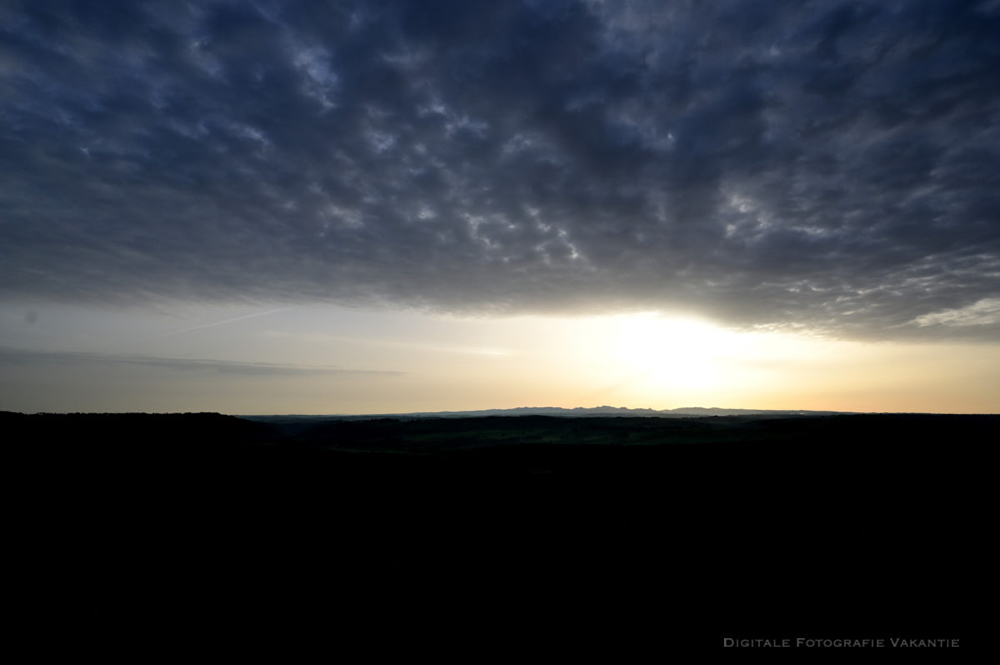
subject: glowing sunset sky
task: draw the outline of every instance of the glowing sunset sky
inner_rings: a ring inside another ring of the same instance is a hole
[[[380,413],[535,406],[722,407],[875,411],[1000,412],[1000,5],[995,2],[656,2],[580,0],[469,2],[47,2],[0,3],[0,409],[26,411],[219,411],[229,413]]]

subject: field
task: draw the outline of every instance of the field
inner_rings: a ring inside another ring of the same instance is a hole
[[[654,648],[656,654],[720,646],[724,637],[963,637],[969,616],[965,601],[978,585],[973,553],[984,510],[975,499],[985,448],[1000,428],[997,416],[872,415],[805,417],[613,418],[510,417],[347,420],[295,417],[243,419],[215,414],[29,415],[1,414],[7,431],[19,432],[10,448],[41,509],[33,523],[51,588],[47,613],[98,641],[120,634],[231,634],[244,641],[284,628],[342,643],[362,641],[373,649],[426,648],[482,653],[541,644],[561,650]]]

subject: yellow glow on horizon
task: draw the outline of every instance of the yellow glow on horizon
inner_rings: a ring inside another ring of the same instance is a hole
[[[577,321],[577,332],[573,346],[565,350],[566,362],[575,357],[573,365],[580,369],[580,384],[598,387],[597,392],[582,398],[615,403],[624,401],[658,408],[699,403],[707,399],[715,403],[729,402],[738,395],[767,386],[772,373],[766,363],[758,360],[772,356],[777,343],[773,334],[734,331],[697,318],[647,313],[592,317]]]
[[[615,330],[611,341],[612,359],[625,365],[643,382],[654,388],[671,389],[702,390],[717,386],[726,379],[725,370],[720,361],[728,345],[737,339],[734,335],[712,325],[695,320],[668,318],[647,314],[620,317],[614,323]]]
[[[216,411],[239,414],[270,413],[361,414],[551,406],[568,408],[600,406],[664,409],[695,406],[724,408],[997,413],[1000,408],[1000,343],[837,340],[806,331],[734,329],[681,313],[626,313],[584,316],[443,317],[409,312],[357,310],[318,306],[277,309],[269,305],[260,316],[248,308],[206,308],[187,316],[93,312],[76,308],[54,309],[29,327],[22,312],[0,309],[0,332],[7,331],[3,346],[24,350],[24,358],[5,367],[7,391],[0,391],[5,409],[28,411]],[[248,374],[201,370],[169,362],[187,357],[261,366],[259,372]],[[303,372],[274,372],[274,366],[305,368]]]
[[[552,325],[553,333],[567,331],[547,343],[550,349],[560,348],[550,359],[565,371],[575,389],[566,392],[567,404],[590,406],[601,404],[662,409],[687,406],[864,411],[995,412],[996,370],[1000,349],[996,346],[837,340],[806,332],[732,329],[691,317],[646,313],[576,318],[572,332]]]

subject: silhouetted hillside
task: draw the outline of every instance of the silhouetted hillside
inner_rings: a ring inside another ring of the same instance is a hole
[[[659,654],[687,647],[716,648],[724,636],[960,636],[965,627],[964,595],[974,575],[967,562],[971,525],[980,510],[971,499],[969,477],[998,431],[998,416],[863,415],[796,418],[494,418],[253,422],[217,414],[29,415],[2,413],[0,419],[18,467],[26,470],[42,508],[39,528],[55,541],[48,551],[60,595],[59,612],[98,637],[111,626],[142,632],[291,622],[347,637],[521,642],[533,635],[580,645],[602,640],[659,645]]]

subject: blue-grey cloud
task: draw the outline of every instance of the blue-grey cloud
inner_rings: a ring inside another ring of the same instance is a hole
[[[685,307],[736,325],[803,326],[849,336],[964,336],[996,339],[1000,329],[993,307],[1000,295],[1000,86],[1000,4],[962,1],[766,3],[748,1],[676,2],[543,0],[494,2],[256,2],[7,2],[0,7],[0,296],[8,299],[137,302],[164,297],[401,305],[447,311],[513,312]]]
[[[247,362],[121,354],[108,354],[88,352],[44,351],[17,349],[0,347],[0,363],[9,365],[48,366],[61,367],[77,365],[93,367],[133,366],[172,371],[242,376],[295,376],[318,375],[347,377],[358,376],[401,376],[404,372],[385,370],[348,369],[328,366],[309,366],[259,362]]]

